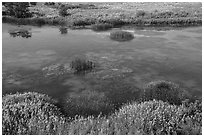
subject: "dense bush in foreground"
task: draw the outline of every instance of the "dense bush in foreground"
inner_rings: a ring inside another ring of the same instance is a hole
[[[165,102],[169,102],[170,104],[174,104],[178,105],[182,103],[185,99],[190,99],[190,96],[188,92],[180,87],[179,86],[179,85],[173,83],[168,81],[160,80],[161,81],[156,81],[148,83],[144,90],[142,97],[143,101],[154,100],[152,99],[161,100]]]
[[[112,40],[121,41],[128,41],[134,39],[134,35],[132,33],[125,31],[115,31],[110,33],[110,37]]]
[[[81,117],[77,118],[69,124],[65,133],[63,134],[78,134],[76,135],[85,134],[94,134],[98,135],[103,134],[115,135],[132,134],[141,135],[139,134],[146,135],[170,135],[193,134],[201,134],[202,130],[202,118],[201,103],[196,102],[191,104],[178,106],[172,105],[166,102],[159,101],[153,100],[155,101],[151,101],[140,103],[141,104],[135,103],[125,105],[117,112],[106,118],[100,116],[96,118],[92,117],[85,118]]]
[[[202,135],[202,103],[198,101],[191,103],[187,101],[178,106],[169,104],[168,102],[159,101],[155,100],[142,102],[140,103],[134,102],[124,105],[114,113],[106,116],[101,115],[84,117],[76,115],[74,118],[65,118],[55,104],[57,103],[47,96],[42,94],[31,92],[19,94],[7,95],[3,97],[2,106],[2,128],[3,134],[13,134],[17,135],[26,134],[30,135],[33,134],[50,134],[54,135],[71,134],[75,135],[88,134],[94,134],[98,135],[102,134],[115,135],[129,134],[144,135]],[[96,103],[106,103],[104,99],[98,96],[103,94],[88,93],[92,95],[84,95],[88,92],[85,92],[82,96],[72,95],[67,105],[72,105],[76,108],[80,109],[87,108],[100,108],[101,104]],[[83,100],[83,96],[89,100],[94,100],[93,104]]]
[[[56,102],[46,95],[41,94],[32,92],[28,92],[28,93],[9,95],[4,96],[2,102],[2,130],[3,134],[9,134],[13,135],[18,134],[55,134],[57,131],[58,126],[60,126],[63,119],[61,116],[61,113],[55,104]]]

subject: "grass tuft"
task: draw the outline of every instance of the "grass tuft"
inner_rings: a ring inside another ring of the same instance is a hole
[[[124,41],[128,41],[134,39],[134,35],[132,33],[125,31],[115,31],[110,33],[110,38],[113,40],[123,42]]]
[[[89,60],[88,60],[81,58],[75,58],[73,61],[72,60],[70,65],[72,70],[77,73],[82,72],[90,71],[94,69],[95,67],[95,63]]]

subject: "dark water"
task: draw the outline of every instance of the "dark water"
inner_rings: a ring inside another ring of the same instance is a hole
[[[102,32],[95,32],[91,30],[72,30],[64,28],[52,27],[15,26],[7,24],[3,24],[3,31],[2,36],[3,42],[2,46],[3,52],[3,56],[2,60],[3,66],[3,94],[28,91],[36,91],[47,94],[60,101],[64,100],[71,95],[75,94],[79,95],[83,90],[92,90],[102,93],[114,103],[122,103],[138,97],[139,90],[145,86],[148,82],[156,80],[168,80],[178,84],[182,87],[191,92],[192,96],[201,96],[202,90],[202,27],[197,27],[174,30],[160,31],[149,29],[139,30],[128,28],[128,31],[134,32],[135,38],[127,42],[117,42],[109,39],[109,35],[110,31]],[[75,75],[64,70],[71,60],[78,55],[90,59],[95,60],[100,66],[98,70],[84,75]],[[20,33],[19,30],[25,30]]]

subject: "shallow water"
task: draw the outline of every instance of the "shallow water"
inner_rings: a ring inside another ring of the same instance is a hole
[[[88,90],[94,90],[105,93],[106,97],[116,103],[122,103],[137,98],[140,90],[150,81],[159,80],[168,80],[177,83],[182,87],[191,92],[193,96],[201,97],[202,89],[202,27],[196,27],[163,31],[152,29],[146,29],[140,30],[132,28],[122,28],[133,33],[135,37],[133,40],[126,42],[118,42],[110,40],[109,35],[110,31],[100,32],[95,32],[91,30],[73,30],[55,27],[46,26],[42,27],[26,26],[16,26],[8,24],[3,24],[3,31],[2,36],[3,42],[2,46],[3,52],[3,94],[28,91],[36,91],[47,94],[60,101],[65,100],[70,94],[80,94],[81,91]],[[75,75],[70,73],[68,65],[71,60],[78,55],[93,60],[98,63],[99,67],[96,71],[88,73],[85,75]],[[10,31],[24,29],[29,32],[29,37],[15,36],[9,34]]]

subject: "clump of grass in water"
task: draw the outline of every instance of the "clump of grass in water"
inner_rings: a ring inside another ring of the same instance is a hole
[[[161,100],[165,102],[169,102],[170,104],[174,104],[178,105],[183,103],[181,102],[184,101],[186,99],[191,99],[191,97],[189,93],[185,90],[180,87],[179,86],[179,85],[173,83],[168,81],[160,80],[158,81],[156,81],[148,83],[144,89],[144,92],[142,94],[142,99],[143,101],[147,101],[155,99],[157,100]]]
[[[132,33],[125,31],[115,31],[110,33],[110,37],[112,40],[121,41],[121,42],[124,41],[128,41],[134,39],[134,35]]]
[[[21,29],[19,30],[15,30],[9,31],[10,36],[14,37],[18,37],[29,38],[32,36],[32,33],[27,30]]]
[[[106,23],[99,23],[92,25],[92,28],[91,26],[92,30],[97,31],[103,31],[111,29],[113,26],[112,24]]]
[[[72,70],[76,73],[84,72],[89,71],[90,71],[95,68],[95,63],[89,60],[88,60],[81,58],[76,58],[72,61],[71,62],[70,66]]]

